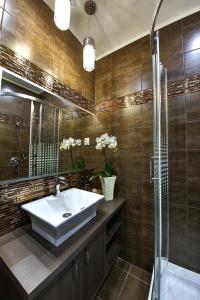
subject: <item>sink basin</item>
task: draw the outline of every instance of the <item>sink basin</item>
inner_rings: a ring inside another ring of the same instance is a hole
[[[73,188],[60,193],[58,196],[50,196],[22,205],[22,209],[24,209],[29,215],[31,219],[32,223],[32,229],[50,242],[57,247],[61,244],[96,216],[96,213],[99,202],[103,199],[103,195],[93,193],[75,188]]]

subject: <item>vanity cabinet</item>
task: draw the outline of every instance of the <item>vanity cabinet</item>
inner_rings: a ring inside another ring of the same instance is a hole
[[[122,244],[122,225],[124,200],[119,198],[109,203],[103,203],[101,204],[96,217],[77,233],[66,243],[59,248],[55,248],[36,234],[33,233],[29,225],[20,228],[4,237],[0,238],[0,299],[5,300],[94,300],[98,291],[106,277],[109,271],[119,255]]]
[[[86,246],[69,264],[53,281],[53,282],[46,287],[34,300],[87,300],[92,299],[99,285],[103,278],[104,274],[104,230],[101,230]]]

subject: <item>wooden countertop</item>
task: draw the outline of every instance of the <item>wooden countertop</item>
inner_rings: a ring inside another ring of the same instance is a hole
[[[111,217],[114,213],[124,205],[125,199],[117,198],[112,201],[107,202],[103,201],[100,205],[96,217],[64,243],[60,247],[56,248],[47,241],[42,238],[36,233],[31,230],[31,224],[22,227],[0,238],[0,267],[5,270],[13,282],[18,288],[25,299],[31,299],[36,295],[59,273],[66,267],[70,260],[71,260],[84,248],[90,238],[91,239]]]

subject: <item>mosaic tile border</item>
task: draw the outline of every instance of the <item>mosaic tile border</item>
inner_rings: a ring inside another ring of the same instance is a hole
[[[117,98],[112,100],[106,101],[96,106],[95,111],[96,109],[96,113],[101,112],[107,111],[111,111],[115,110],[143,104],[153,101],[153,90],[151,89],[148,89],[141,91],[120,97]],[[183,94],[187,94],[191,93],[200,92],[200,75],[195,75],[195,76],[182,80],[171,82],[168,83],[168,97],[170,98]]]
[[[31,81],[48,90],[66,99],[82,108],[94,113],[95,109],[93,103],[85,97],[80,94],[76,91],[60,81],[48,73],[44,71],[37,66],[7,47],[1,44],[0,47],[0,65]]]
[[[0,237],[12,231],[17,228],[30,222],[28,215],[21,209],[21,205],[23,204],[40,198],[55,193],[55,189],[56,183],[55,177],[50,177],[44,178],[18,183],[12,184],[8,184],[0,185]],[[91,185],[90,178],[92,174],[92,170],[84,170],[79,172],[68,174],[66,174],[67,184],[62,188],[65,189],[75,187],[87,190],[91,190]]]
[[[21,117],[17,116],[17,117],[13,115],[10,115],[0,114],[0,123],[12,125],[16,126],[16,123],[19,123],[20,125],[20,127],[25,128],[30,125],[30,124],[24,121]]]
[[[61,115],[61,119],[62,119],[66,121],[78,119],[83,118],[90,115],[91,117],[91,115],[84,111],[80,110],[75,110],[67,112],[63,111]]]

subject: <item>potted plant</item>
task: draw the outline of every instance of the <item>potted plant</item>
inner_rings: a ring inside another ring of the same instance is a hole
[[[72,170],[75,171],[82,170],[84,167],[84,161],[80,159],[79,160],[75,162],[73,156],[73,148],[81,146],[81,139],[76,139],[69,137],[71,138],[66,139],[64,138],[60,145],[60,150],[66,150],[70,151],[71,163]]]
[[[108,160],[106,156],[106,148],[112,150],[116,151],[117,149],[117,138],[114,136],[110,136],[106,133],[101,135],[101,136],[96,138],[96,150],[98,150],[102,151],[104,156],[105,162],[104,169],[99,171],[96,171],[92,177],[91,176],[91,180],[92,180],[97,177],[99,177],[101,181],[102,189],[106,202],[107,201],[113,200],[114,189],[116,178],[115,174],[114,176],[114,171],[111,164]]]

